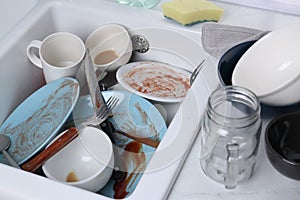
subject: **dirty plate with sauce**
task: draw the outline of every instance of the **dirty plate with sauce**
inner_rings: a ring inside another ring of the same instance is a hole
[[[22,164],[43,148],[53,139],[64,123],[72,111],[78,98],[79,92],[79,85],[76,79],[70,78],[62,78],[51,82],[35,92],[19,105],[5,121],[0,128],[0,134],[9,136],[11,140],[11,145],[8,150],[8,152],[18,164]],[[0,153],[0,163],[8,164],[7,160]]]
[[[185,97],[190,86],[190,79],[191,73],[185,69],[173,66],[165,63],[150,61],[142,61],[140,62],[135,62],[127,64],[119,68],[116,74],[117,79],[120,84],[129,91],[136,94],[146,98],[152,100],[163,102],[181,102]]]
[[[138,141],[125,136],[119,133],[108,133],[110,136],[113,142],[115,158],[115,170],[113,175],[108,183],[103,189],[98,192],[102,195],[116,199],[126,198],[132,194],[143,175],[149,162],[156,151],[156,148],[147,145]],[[102,93],[106,101],[111,96],[117,96],[120,100],[117,105],[112,111],[112,117],[109,119],[116,131],[120,131],[129,134],[134,135],[140,138],[146,138],[160,142],[167,130],[167,127],[159,111],[147,100],[137,95],[124,91],[106,91]]]

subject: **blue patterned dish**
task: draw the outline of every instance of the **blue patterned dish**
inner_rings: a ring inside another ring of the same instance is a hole
[[[79,85],[76,79],[70,78],[62,78],[49,83],[38,90],[37,90],[17,107],[0,127],[0,134],[9,136],[11,140],[11,145],[8,150],[8,152],[15,160],[20,165],[26,161],[43,148],[53,139],[64,123],[72,111],[79,95]],[[2,154],[0,154],[0,162],[6,164],[8,163]]]
[[[149,162],[156,151],[156,148],[143,144],[128,137],[114,132],[106,132],[112,140],[114,148],[115,162],[114,171],[113,175],[105,187],[98,191],[99,194],[112,198],[118,199],[122,199],[130,196],[134,191],[145,171]],[[112,96],[116,96],[119,100],[118,104],[112,110],[112,115],[108,120],[113,126],[115,130],[124,132],[142,138],[148,138],[160,142],[164,136],[167,130],[166,124],[161,114],[152,103],[140,96],[124,91],[115,91],[103,91],[102,94],[106,102]],[[73,118],[75,116],[77,123],[81,123],[93,115],[93,105],[90,96],[81,96],[79,99],[73,112]]]
[[[122,199],[128,197],[132,194],[143,175],[152,157],[156,151],[156,149],[147,145],[131,139],[117,133],[108,133],[113,141],[114,145],[115,163],[115,170],[112,177],[106,186],[98,192],[99,194],[116,199]],[[140,96],[127,92],[126,91],[114,91],[106,91],[102,93],[106,102],[110,96],[115,96],[119,98],[119,101],[117,105],[112,111],[112,117],[109,119],[115,129],[143,138],[147,138],[158,141],[160,142],[164,136],[167,130],[167,127],[163,118],[160,113],[152,103]]]

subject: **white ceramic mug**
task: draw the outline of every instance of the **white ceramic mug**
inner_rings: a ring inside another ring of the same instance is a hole
[[[126,28],[121,25],[111,23],[113,24],[109,24],[103,25],[98,28],[91,33],[88,37],[85,42],[86,48],[90,50],[90,54],[95,68],[98,80],[103,78],[103,74],[117,70],[121,66],[125,64],[130,60],[132,53],[132,43],[131,38]]]
[[[73,77],[75,76],[80,66],[85,54],[86,49],[84,44],[82,40],[77,36],[73,34],[65,32],[58,32],[50,35],[46,37],[43,41],[35,40],[31,41],[27,48],[27,56],[32,63],[38,67],[42,68],[46,82],[48,83],[59,78],[68,76]],[[36,53],[35,49],[38,49],[38,56]]]

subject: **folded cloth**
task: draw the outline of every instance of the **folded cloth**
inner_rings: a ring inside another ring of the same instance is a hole
[[[228,50],[232,47],[238,44],[243,42],[257,40],[264,36],[269,31],[263,31],[250,28],[236,26],[224,25],[212,22],[208,22],[203,24],[202,29],[202,39],[201,37],[203,47],[206,52],[218,59]]]

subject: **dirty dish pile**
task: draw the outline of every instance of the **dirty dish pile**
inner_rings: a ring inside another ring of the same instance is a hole
[[[114,144],[114,152],[116,156],[116,159],[114,177],[110,179],[108,183],[99,193],[115,199],[120,199],[128,197],[134,192],[140,180],[147,169],[148,164],[156,151],[156,147],[151,146],[121,134],[122,132],[143,139],[143,138],[155,141],[158,143],[162,140],[167,130],[166,124],[160,113],[152,103],[142,97],[126,91],[120,91],[114,90],[112,91],[107,91],[103,92],[104,99],[106,100],[113,96],[117,97],[120,100],[117,105],[112,111],[112,116],[109,120],[113,125],[115,132],[108,133]]]
[[[288,26],[268,33],[251,46],[242,56],[237,63],[232,74],[232,84],[245,87],[254,92],[258,97],[262,103],[275,106],[284,106],[294,104],[300,101],[300,93],[295,91],[300,91],[300,63],[299,50],[300,40],[299,36],[300,32],[300,26]]]
[[[21,167],[25,171],[25,166],[29,166],[30,161],[36,161],[43,152],[52,152],[51,156],[47,156],[34,170],[27,170],[65,184],[96,192],[105,196],[118,199],[127,197],[132,194],[144,173],[151,159],[167,131],[167,123],[172,120],[161,114],[169,115],[171,113],[160,103],[166,103],[172,106],[176,105],[172,112],[177,112],[178,106],[184,99],[190,88],[190,81],[191,73],[185,69],[169,64],[156,61],[139,61],[128,63],[131,58],[133,50],[131,38],[126,28],[118,24],[105,24],[88,35],[83,48],[79,45],[81,54],[79,67],[76,76],[58,72],[63,71],[68,67],[53,64],[51,69],[55,69],[55,75],[60,74],[52,79],[46,79],[46,85],[36,92],[21,104],[21,108],[17,108],[3,125],[0,132],[10,137],[12,144],[8,151]],[[116,106],[110,112],[109,118],[99,125],[91,127],[82,124],[96,113],[97,109],[104,105],[98,98],[102,98],[106,103],[111,96],[117,97],[119,100]],[[123,88],[122,90],[102,91],[96,98],[84,92],[93,91],[106,73],[116,75],[117,85]],[[61,139],[69,134],[65,130],[57,136],[58,131],[74,128],[77,136],[55,150],[51,149],[58,144],[62,144]],[[4,157],[0,154],[0,163],[9,164]],[[185,60],[176,54],[164,50],[164,53],[174,54],[178,60]],[[91,80],[89,71],[93,75],[94,69],[96,74],[95,80]],[[157,106],[149,100],[157,102],[162,107],[159,111]],[[85,62],[91,58],[92,64]],[[107,124],[112,129],[104,129]],[[29,42],[28,49],[33,48]],[[145,52],[135,51],[140,54]],[[146,55],[146,60],[151,60]],[[85,66],[91,66],[92,70]],[[81,80],[82,76],[87,80]],[[63,33],[64,36],[70,33]]]
[[[105,131],[113,143],[113,147],[115,158],[114,170],[112,178],[110,178],[108,182],[98,193],[99,193],[112,198],[121,198],[122,190],[123,187],[118,187],[118,184],[122,183],[127,189],[128,194],[124,197],[128,197],[135,189],[145,170],[148,163],[156,151],[157,146],[152,146],[147,143],[142,142],[145,141],[151,141],[154,143],[159,144],[167,130],[167,127],[165,121],[156,107],[147,100],[142,97],[126,91],[120,91],[114,90],[110,91],[103,91],[102,93],[106,102],[112,96],[116,97],[120,100],[111,112],[111,116],[106,123],[111,123],[115,130]],[[76,106],[77,117],[81,118],[80,113],[83,119],[87,111],[91,111],[93,109],[90,96],[84,96],[80,97]]]

